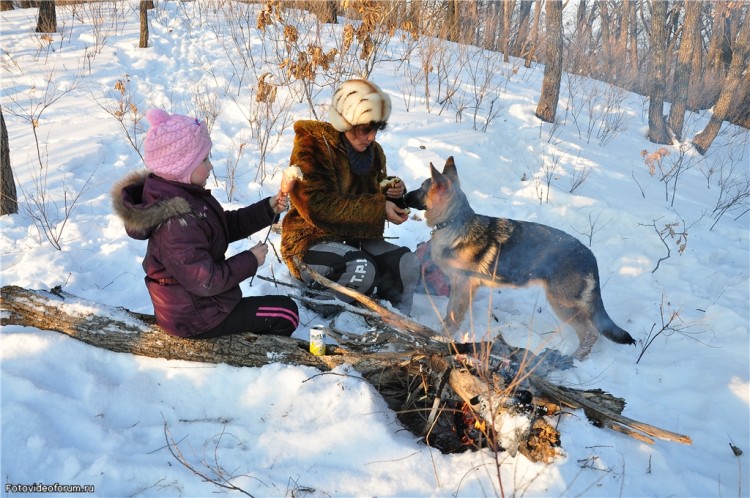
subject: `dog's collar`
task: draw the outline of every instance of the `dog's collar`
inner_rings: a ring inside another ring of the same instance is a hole
[[[445,221],[440,223],[437,223],[433,228],[430,233],[431,235],[435,232],[442,229],[446,228],[450,223],[450,219],[449,221]]]

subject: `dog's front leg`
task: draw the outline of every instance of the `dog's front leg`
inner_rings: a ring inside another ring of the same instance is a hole
[[[472,283],[472,279],[463,276],[459,274],[455,274],[451,276],[451,290],[445,317],[444,322],[450,332],[456,332],[459,328],[465,316],[467,308],[470,306],[473,299],[473,290],[475,287]]]

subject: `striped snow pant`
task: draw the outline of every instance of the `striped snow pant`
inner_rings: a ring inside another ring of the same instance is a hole
[[[267,334],[286,336],[291,336],[299,324],[299,317],[297,304],[290,297],[273,295],[274,296],[254,296],[244,297],[224,321],[212,330],[190,338],[199,339],[205,339],[242,333]]]

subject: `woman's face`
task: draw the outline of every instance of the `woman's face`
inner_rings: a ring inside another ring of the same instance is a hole
[[[190,179],[191,184],[203,187],[205,187],[209,176],[213,168],[212,164],[208,156],[193,170],[191,174]]]
[[[345,135],[347,139],[356,151],[360,152],[364,152],[376,138],[378,131],[386,128],[386,122],[372,122],[368,124],[354,126],[351,130],[346,131]]]
[[[366,127],[357,126],[345,132],[346,137],[354,149],[358,152],[364,152],[376,138],[377,132],[378,132],[377,128],[371,130]]]

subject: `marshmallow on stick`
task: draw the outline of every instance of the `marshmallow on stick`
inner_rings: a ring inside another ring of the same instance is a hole
[[[281,187],[281,193],[288,194],[296,181],[298,180],[303,181],[303,174],[300,168],[295,165],[291,165],[285,169],[282,176]]]

